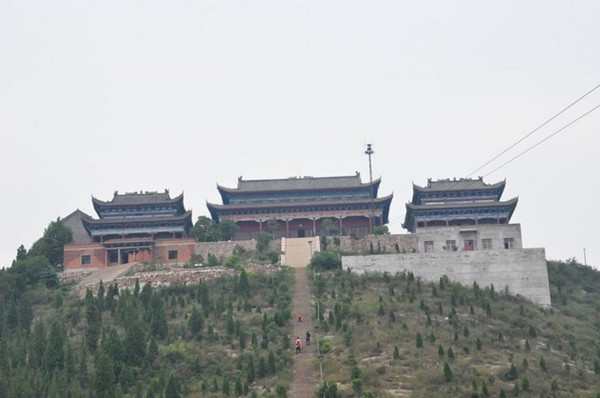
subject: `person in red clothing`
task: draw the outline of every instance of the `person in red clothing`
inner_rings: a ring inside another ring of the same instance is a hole
[[[298,322],[301,322],[302,320],[302,314],[300,313],[297,314]]]
[[[296,354],[300,354],[301,352],[301,341],[299,337],[297,337],[295,343],[296,350]]]

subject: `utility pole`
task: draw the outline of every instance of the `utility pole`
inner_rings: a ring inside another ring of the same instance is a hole
[[[586,250],[587,249],[583,248],[584,260],[584,265],[587,266],[586,255]]]
[[[365,152],[368,156],[369,162],[369,171],[370,193],[370,203],[369,226],[369,231],[372,236],[373,233],[373,219],[374,195],[372,183],[372,165],[371,156],[374,152],[370,143],[369,143]]]

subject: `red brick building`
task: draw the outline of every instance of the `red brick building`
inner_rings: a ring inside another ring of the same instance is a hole
[[[195,250],[195,239],[187,237],[192,224],[191,211],[186,211],[183,202],[183,194],[171,199],[166,189],[164,193],[154,192],[137,192],[121,194],[115,192],[112,200],[107,202],[92,198],[93,205],[99,219],[93,218],[78,210],[65,218],[67,226],[74,230],[78,230],[81,224],[89,237],[86,242],[85,234],[80,234],[75,242],[64,246],[64,269],[98,268],[134,262],[182,263],[190,260]]]

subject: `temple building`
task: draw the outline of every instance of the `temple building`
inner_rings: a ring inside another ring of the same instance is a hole
[[[72,213],[71,229],[81,231],[78,225],[79,221],[89,237],[86,243],[81,235],[73,244],[64,247],[64,268],[69,269],[86,267],[95,268],[134,262],[152,262],[157,260],[164,263],[189,261],[194,252],[195,240],[187,237],[192,224],[192,211],[186,211],[183,202],[183,194],[174,198],[170,197],[168,190],[163,193],[155,192],[137,192],[121,194],[115,192],[112,200],[106,202],[92,197],[92,202],[99,219],[95,219],[79,211]]]
[[[336,228],[339,234],[362,237],[372,233],[372,228],[388,223],[389,209],[393,195],[377,198],[381,178],[368,183],[362,183],[360,173],[350,176],[318,177],[294,177],[283,179],[245,180],[239,176],[237,188],[228,188],[218,185],[217,187],[222,199],[222,204],[207,203],[212,219],[217,222],[227,218],[233,220],[241,228],[234,237],[235,241],[255,238],[260,232],[273,232],[275,238],[282,238],[320,236],[326,229]]]
[[[520,224],[510,224],[510,220],[518,202],[518,197],[505,201],[500,200],[505,187],[505,181],[494,184],[486,184],[481,177],[477,179],[449,179],[433,181],[429,179],[426,187],[413,185],[413,193],[412,202],[406,204],[406,214],[403,227],[409,231],[418,234],[419,250],[425,252],[444,251],[509,249],[522,247]]]

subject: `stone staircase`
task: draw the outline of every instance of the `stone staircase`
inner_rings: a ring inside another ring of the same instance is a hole
[[[320,242],[319,237],[306,237],[304,238],[282,238],[281,247],[282,252],[281,259],[281,264],[296,268],[305,268],[309,263],[313,253],[320,251]]]
[[[118,277],[119,277],[126,273],[131,267],[134,263],[124,264],[116,265],[104,268],[99,268],[94,272],[90,275],[79,282],[78,285],[83,287],[97,283],[102,279],[106,289],[107,282],[111,282]]]

